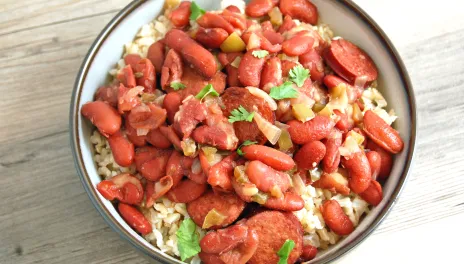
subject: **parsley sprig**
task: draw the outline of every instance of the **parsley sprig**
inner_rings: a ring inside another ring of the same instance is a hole
[[[206,13],[206,11],[200,7],[198,5],[195,1],[192,1],[191,4],[190,9],[191,13],[189,18],[191,19],[189,20],[195,20],[199,17]]]
[[[290,98],[297,98],[298,96],[298,91],[293,88],[293,83],[288,81],[279,86],[272,87],[269,94],[273,99],[280,100]]]
[[[245,141],[241,144],[237,150],[237,153],[241,156],[243,156],[245,154],[242,150],[241,148],[244,146],[247,146],[256,144],[259,142],[247,140]]]
[[[298,65],[294,67],[289,71],[289,79],[295,83],[298,87],[302,87],[305,81],[310,75],[309,70],[300,65]]]
[[[289,256],[295,245],[295,242],[292,240],[287,239],[280,249],[277,253],[278,257],[279,255],[279,260],[278,264],[287,264]]]
[[[204,99],[205,97],[209,95],[216,96],[216,97],[220,95],[219,94],[214,88],[212,84],[207,84],[195,97],[195,98],[200,100],[200,101]]]
[[[242,121],[252,122],[254,116],[254,112],[251,113],[247,111],[244,107],[240,105],[237,109],[232,110],[228,120],[231,123]]]

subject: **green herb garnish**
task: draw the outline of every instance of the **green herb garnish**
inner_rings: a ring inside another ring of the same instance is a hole
[[[269,53],[268,51],[264,50],[256,50],[252,52],[252,54],[253,56],[258,58],[262,58],[266,57]]]
[[[182,89],[184,89],[186,86],[180,82],[171,82],[170,87],[172,88],[176,91]]]
[[[192,1],[191,4],[190,9],[191,13],[189,18],[191,19],[189,20],[195,20],[202,15],[206,13],[206,11],[199,7],[197,3],[194,1]]]
[[[194,97],[197,99],[202,100],[208,95],[217,96],[215,97],[219,96],[219,94],[214,88],[212,84],[208,84]]]
[[[199,243],[199,235],[196,231],[196,225],[191,218],[183,220],[179,228],[176,233],[177,238],[178,240],[177,244],[182,262],[189,258],[198,254],[201,250]]]
[[[305,81],[310,75],[309,70],[300,65],[298,65],[294,67],[289,71],[289,76],[290,80],[294,82],[298,87],[302,87]]]
[[[238,109],[235,109],[231,111],[231,115],[228,120],[231,123],[242,121],[252,122],[254,116],[254,112],[251,113],[247,111],[244,107],[240,105]]]
[[[243,156],[245,153],[240,149],[244,146],[247,146],[256,144],[259,142],[247,140],[245,141],[241,144],[237,150],[237,153],[241,156]]]
[[[279,260],[278,264],[287,264],[287,263],[289,256],[295,245],[295,242],[292,240],[287,239],[280,249],[277,253],[278,257],[279,255]]]
[[[269,95],[274,99],[278,100],[290,98],[297,98],[298,96],[298,92],[293,87],[293,83],[288,81],[279,86],[272,87]]]

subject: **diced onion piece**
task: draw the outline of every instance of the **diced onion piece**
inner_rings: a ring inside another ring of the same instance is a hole
[[[342,174],[337,171],[337,172],[332,173],[330,174],[331,178],[340,184],[347,186],[348,186],[348,182],[347,178],[342,175]]]
[[[304,104],[293,104],[292,107],[293,114],[295,118],[302,122],[305,122],[310,120],[314,118],[315,116],[315,115],[311,108]]]
[[[192,164],[191,171],[196,174],[200,173],[202,170],[201,164],[199,159],[198,157],[194,159]]]
[[[326,105],[324,104],[319,103],[315,103],[312,109],[313,109],[314,112],[318,113],[325,108]]]
[[[252,196],[252,201],[257,202],[257,203],[263,205],[261,204],[265,204],[268,198],[268,195],[262,192],[258,192],[258,193]]]
[[[180,0],[166,0],[164,4],[165,9],[171,9],[178,6],[180,2]]]
[[[269,96],[269,94],[262,90],[258,88],[249,86],[245,88],[252,94],[257,97],[261,98],[266,101],[266,102],[272,111],[278,110],[277,109],[277,104],[274,100],[274,99]]]
[[[194,140],[190,138],[186,138],[188,139],[184,139],[181,143],[181,145],[184,155],[187,156],[192,157],[190,156],[195,156],[196,152],[196,144]]]
[[[379,108],[375,108],[375,109],[371,110],[386,122],[386,123],[390,125],[398,118],[395,113],[393,109],[388,112],[387,112],[383,109]]]
[[[271,10],[268,14],[270,18],[271,23],[275,26],[279,26],[282,24],[283,20],[283,16],[279,8],[277,6],[272,9]]]
[[[373,109],[379,107],[379,108],[383,108],[387,106],[387,103],[383,96],[377,89],[373,88],[367,88],[369,89],[365,89],[363,93],[361,98],[364,105],[366,109]]]
[[[299,173],[294,173],[292,177],[292,181],[294,186],[294,190],[295,190],[297,194],[301,195],[301,194],[305,193],[306,186],[301,177]]]
[[[227,53],[234,52],[240,52],[246,49],[246,45],[239,35],[235,32],[233,32],[233,33],[229,35],[225,41],[220,45],[220,47],[222,51]]]
[[[140,128],[136,129],[137,136],[144,136],[148,134],[150,130],[150,129],[143,128]]]
[[[283,195],[282,190],[278,187],[280,186],[274,185],[275,186],[271,187],[270,192],[271,196],[278,198],[281,198]]]
[[[300,64],[299,61],[299,57],[297,56],[292,56],[294,57],[289,56],[285,55],[287,54],[282,53],[277,56],[277,57],[282,60],[286,60],[294,62],[298,64]]]
[[[217,149],[213,147],[202,147],[202,151],[203,151],[210,166],[212,166],[216,164],[222,160],[222,154],[221,156],[218,152],[217,154]]]
[[[245,173],[245,166],[241,165],[242,166],[236,166],[234,169],[234,174],[235,180],[239,183],[247,183],[250,181]]]
[[[241,58],[241,56],[237,56],[231,64],[231,66],[236,67],[234,68],[238,68],[240,64],[242,56]]]
[[[255,121],[259,129],[265,136],[268,139],[271,144],[275,145],[277,142],[282,132],[279,128],[272,124],[264,118],[257,112],[255,112],[253,120]]]
[[[164,93],[163,95],[156,98],[153,102],[153,103],[159,107],[163,108],[164,99],[166,95]]]
[[[342,112],[343,113],[345,113],[347,106],[348,108],[349,102],[346,90],[346,85],[342,83],[332,89],[331,91],[333,91],[333,96],[331,93],[331,97],[329,102],[327,105],[332,111],[336,109]]]
[[[278,140],[279,150],[286,151],[287,151],[293,148],[293,143],[291,139],[291,137],[287,129],[281,129],[282,132]]]
[[[249,38],[246,48],[248,50],[256,49],[260,48],[261,44],[261,41],[258,35],[254,33],[252,33]]]
[[[354,153],[362,151],[361,150],[360,145],[362,144],[364,140],[363,136],[353,131],[350,131],[346,137],[345,141],[341,147],[339,147],[340,155],[341,155],[348,158],[352,156]]]
[[[145,103],[154,102],[157,97],[155,94],[149,93],[143,93],[141,96],[142,102]]]
[[[210,210],[206,216],[202,226],[203,229],[206,229],[212,226],[221,225],[227,217],[227,216],[224,215],[220,213],[215,209],[213,208],[214,209]]]
[[[253,196],[259,193],[259,191],[255,185],[250,183],[246,184],[247,185],[242,186],[242,191],[243,195],[248,196]]]
[[[359,123],[363,122],[363,114],[357,103],[355,103],[352,105],[353,109],[352,117],[354,121],[354,122],[358,124]]]
[[[322,174],[322,170],[318,167],[314,168],[314,169],[309,171],[310,173],[312,183],[313,182],[314,182],[320,179],[320,178]]]
[[[364,86],[365,88],[367,82],[368,76],[367,76],[363,75],[365,76],[360,76],[356,78],[354,84],[355,88],[360,88],[364,89]]]

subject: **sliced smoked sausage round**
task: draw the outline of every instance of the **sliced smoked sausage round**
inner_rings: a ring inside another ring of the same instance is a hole
[[[227,217],[221,225],[216,225],[207,229],[218,229],[227,226],[231,224],[237,219],[244,209],[246,203],[241,199],[234,193],[224,193],[214,192],[210,190],[203,195],[197,199],[187,204],[187,210],[192,219],[198,226],[202,227],[206,216],[213,208],[219,213]]]
[[[339,39],[331,42],[331,45],[324,51],[324,58],[327,64],[339,75],[351,83],[360,82],[369,83],[377,79],[378,75],[376,66],[368,54],[354,44],[344,39]]]
[[[248,219],[246,225],[257,232],[259,239],[258,249],[248,262],[250,264],[256,264],[279,263],[279,258],[277,253],[287,239],[293,240],[295,242],[295,246],[288,259],[288,263],[295,263],[302,253],[303,243],[303,229],[301,224],[294,214],[276,211],[266,211],[259,213]]]

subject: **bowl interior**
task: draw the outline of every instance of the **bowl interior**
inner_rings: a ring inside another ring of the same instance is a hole
[[[373,209],[371,213],[365,218],[352,234],[343,240],[334,247],[319,255],[313,262],[324,263],[331,260],[347,251],[369,233],[380,221],[394,202],[406,177],[414,146],[415,124],[414,99],[406,72],[401,68],[402,64],[376,29],[366,21],[360,13],[356,13],[349,1],[312,0],[318,7],[321,21],[329,25],[335,34],[353,42],[363,49],[372,57],[379,69],[379,88],[389,103],[389,107],[394,108],[399,118],[395,123],[395,127],[400,133],[405,143],[405,148],[402,153],[396,156],[393,169],[390,177],[384,187],[384,198],[381,204]],[[112,204],[95,191],[95,187],[101,180],[98,174],[96,165],[92,158],[92,145],[89,139],[92,131],[91,124],[79,114],[81,106],[85,103],[92,100],[96,89],[107,81],[108,71],[113,68],[123,53],[123,44],[131,42],[141,26],[148,23],[162,12],[164,1],[158,0],[150,1],[134,1],[116,17],[102,33],[97,40],[86,59],[76,82],[71,111],[72,140],[77,166],[85,187],[96,207],[112,227],[143,252],[157,259],[162,258],[164,262],[175,263],[182,263],[176,259],[161,252],[141,237],[128,226],[119,215]],[[218,5],[216,0],[196,0],[199,5],[206,8]]]

